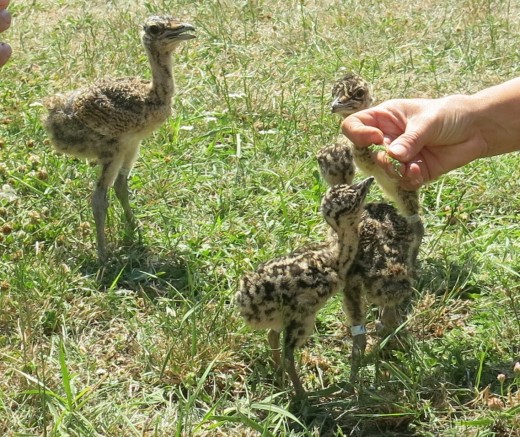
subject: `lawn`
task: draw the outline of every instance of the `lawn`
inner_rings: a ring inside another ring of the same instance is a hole
[[[503,0],[386,0],[244,1],[12,0],[13,26],[1,37],[13,45],[13,58],[0,72],[0,436],[473,436],[520,436],[520,375],[513,367],[520,359],[520,162],[518,153],[474,162],[421,189],[421,198],[426,234],[420,253],[421,271],[405,327],[406,347],[386,355],[370,353],[355,390],[341,390],[349,376],[351,343],[339,298],[333,299],[319,314],[314,334],[297,355],[301,378],[312,396],[306,405],[293,401],[290,389],[275,384],[266,333],[247,329],[232,303],[240,276],[264,261],[325,238],[326,230],[318,208],[326,186],[317,173],[316,152],[336,139],[340,122],[330,114],[330,87],[345,71],[355,71],[371,82],[377,99],[469,93],[520,75],[520,2]],[[151,76],[139,38],[140,25],[147,15],[168,13],[196,26],[198,39],[185,43],[174,57],[177,90],[172,118],[142,144],[141,155],[130,178],[131,200],[139,222],[139,240],[125,243],[122,210],[112,192],[107,227],[110,258],[106,264],[98,264],[90,199],[98,169],[87,162],[55,153],[42,126],[44,97],[81,86],[103,76]],[[370,201],[382,200],[379,190],[372,189]]]

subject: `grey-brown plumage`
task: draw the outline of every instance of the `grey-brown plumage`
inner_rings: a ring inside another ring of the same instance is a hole
[[[336,185],[328,190],[322,200],[321,209],[324,218],[336,236],[321,244],[302,248],[288,255],[267,262],[242,278],[235,299],[240,312],[247,324],[256,329],[269,329],[268,339],[273,352],[273,358],[277,366],[281,366],[280,343],[280,333],[284,331],[284,343],[283,347],[288,373],[298,395],[304,394],[304,390],[295,368],[294,359],[294,349],[302,345],[312,332],[317,312],[324,306],[328,299],[345,286],[343,279],[351,265],[358,246],[358,225],[365,197],[374,178],[369,178],[355,185]]]
[[[172,71],[172,53],[181,42],[196,37],[188,32],[195,30],[193,26],[167,16],[152,16],[143,24],[142,41],[150,63],[152,75],[151,82],[137,77],[116,79],[110,78],[103,79],[87,87],[64,94],[58,94],[44,101],[49,113],[44,123],[53,144],[58,151],[75,156],[96,160],[101,167],[101,173],[92,198],[92,204],[96,228],[98,257],[102,260],[106,257],[105,222],[108,205],[107,189],[114,184],[115,193],[123,208],[128,231],[132,233],[135,228],[135,220],[129,203],[127,178],[138,156],[140,142],[158,128],[171,115],[171,101],[175,90]]]

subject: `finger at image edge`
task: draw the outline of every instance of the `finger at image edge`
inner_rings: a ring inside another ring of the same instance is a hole
[[[11,48],[8,44],[4,43],[0,43],[0,66],[2,66],[7,63],[7,62],[11,56],[12,52]]]

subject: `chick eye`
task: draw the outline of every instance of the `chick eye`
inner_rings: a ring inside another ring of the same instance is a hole
[[[354,97],[359,99],[362,98],[363,98],[365,94],[365,90],[363,89],[358,89],[354,94],[353,98]]]
[[[160,30],[159,26],[155,25],[150,25],[148,28],[148,32],[153,35],[157,35],[158,34]]]

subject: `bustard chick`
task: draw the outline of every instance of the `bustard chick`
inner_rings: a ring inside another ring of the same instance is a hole
[[[294,349],[302,345],[312,332],[317,312],[324,306],[328,299],[345,286],[343,279],[350,267],[358,245],[358,226],[366,195],[374,178],[368,178],[355,185],[336,185],[328,190],[321,203],[321,210],[324,218],[335,233],[335,237],[319,245],[302,248],[288,255],[267,262],[242,278],[235,299],[240,312],[247,324],[256,329],[269,329],[268,339],[275,363],[278,367],[286,367],[282,363],[280,351],[280,333],[284,331],[283,348],[287,371],[297,394],[302,396],[305,392],[295,367],[294,356]]]
[[[351,184],[354,178],[355,172],[354,160],[351,147],[346,142],[346,138],[344,137],[332,145],[326,146],[319,150],[317,154],[317,159],[320,171],[320,173],[329,186],[333,186],[339,184]]]
[[[413,225],[391,205],[380,203],[370,203],[364,206],[358,230],[358,248],[352,264],[345,277],[343,307],[350,322],[353,338],[352,363],[352,378],[355,378],[360,361],[366,347],[365,312],[365,301],[378,305],[381,311],[380,324],[384,331],[395,329],[399,320],[398,306],[412,293],[412,285],[416,234]],[[325,180],[330,184],[337,180],[351,181],[354,173],[354,165],[350,148],[335,146],[322,149],[319,155],[320,170]],[[333,172],[328,168],[329,164],[333,166]]]
[[[321,175],[330,187],[337,184],[351,184],[355,175],[354,156],[360,152],[353,147],[345,136],[341,134],[337,138],[335,144],[324,147],[318,151],[317,158]],[[339,80],[335,82],[332,91],[333,101],[331,107],[332,113],[338,113],[344,118],[351,114],[370,107],[373,100],[371,92],[368,83],[359,76],[353,73],[348,73]]]
[[[171,100],[175,91],[172,69],[172,53],[181,42],[195,38],[191,32],[195,27],[168,16],[151,16],[144,22],[142,33],[142,40],[151,68],[152,80],[148,81],[137,77],[127,78],[105,78],[87,87],[64,94],[58,94],[46,100],[45,104],[49,112],[45,125],[55,149],[63,153],[95,160],[102,168],[92,199],[92,205],[96,229],[98,258],[102,261],[106,256],[105,223],[108,204],[107,189],[114,184],[115,193],[123,208],[128,233],[135,231],[135,220],[130,206],[127,179],[138,155],[140,142],[158,128],[171,115]]]
[[[359,245],[354,261],[346,277],[346,285],[343,290],[343,309],[350,323],[353,337],[352,372],[353,379],[366,348],[365,312],[367,303],[378,305],[380,312],[378,327],[379,333],[383,335],[393,332],[400,322],[400,306],[413,294],[414,264],[411,260],[411,255],[415,250],[415,238],[412,225],[391,205],[380,203],[370,203],[365,206],[359,227]]]
[[[411,263],[415,263],[424,233],[424,226],[420,217],[419,191],[408,191],[401,188],[397,179],[390,178],[383,169],[376,164],[372,158],[371,153],[367,148],[356,148],[341,134],[335,146],[336,150],[330,150],[330,146],[323,149],[318,153],[318,160],[322,175],[329,185],[334,183],[331,173],[342,173],[346,176],[351,174],[352,168],[347,161],[353,156],[355,164],[365,175],[374,176],[378,184],[386,196],[390,198],[396,205],[399,211],[411,225],[411,231],[414,238],[411,246],[409,255]],[[332,90],[332,97],[331,112],[340,115],[343,119],[354,113],[371,106],[374,100],[369,84],[357,74],[348,73],[334,83]],[[336,160],[335,165],[328,162],[332,159]],[[336,156],[341,156],[343,161],[337,159]],[[343,151],[350,148],[350,152]]]

